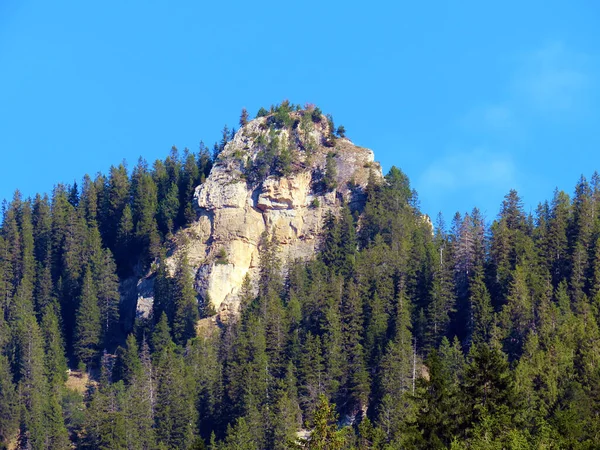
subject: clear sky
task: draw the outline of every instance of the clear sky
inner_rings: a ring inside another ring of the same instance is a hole
[[[446,2],[348,1],[308,2],[133,1],[0,0],[0,198],[10,198],[17,187],[27,196],[50,190],[55,183],[79,181],[85,173],[94,174],[126,159],[132,168],[140,154],[149,161],[166,156],[172,145],[197,151],[200,139],[212,146],[224,124],[236,125],[242,106],[253,113],[287,98],[294,103],[314,102],[347,128],[348,136],[357,144],[373,149],[385,172],[394,164],[407,173],[420,196],[422,210],[433,216],[442,210],[448,222],[455,211],[479,206],[490,221],[497,215],[502,197],[512,188],[519,190],[528,210],[551,196],[555,186],[570,193],[581,173],[589,177],[600,165],[600,2],[591,1],[450,1]]]

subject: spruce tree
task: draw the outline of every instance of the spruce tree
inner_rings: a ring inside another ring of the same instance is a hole
[[[121,223],[124,210],[129,203],[130,195],[130,182],[127,170],[123,163],[118,166],[111,166],[109,172],[107,191],[107,211],[101,223],[102,234],[109,248],[114,249],[116,248],[118,230],[114,226]]]
[[[83,362],[87,365],[93,365],[97,359],[101,344],[102,328],[100,309],[98,305],[98,300],[90,268],[88,267],[85,272],[80,297],[80,305],[77,311],[76,320],[74,351],[78,360]]]
[[[17,431],[18,423],[18,416],[19,405],[17,395],[10,370],[10,365],[8,360],[5,356],[0,354],[0,444],[8,449],[8,444],[12,441]]]
[[[195,336],[196,325],[199,318],[198,305],[188,262],[186,254],[182,254],[178,260],[174,278],[174,289],[173,300],[174,306],[173,329],[173,333],[176,343],[183,345],[191,338]]]
[[[64,344],[60,328],[59,320],[56,313],[56,309],[54,305],[49,305],[44,308],[41,324],[41,329],[44,335],[45,351],[45,372],[51,388],[56,392],[60,392],[63,385],[67,378],[67,363],[64,350]]]
[[[171,346],[167,346],[158,356],[156,371],[157,387],[157,393],[155,411],[155,425],[157,440],[169,448],[189,448],[194,439],[195,419],[196,413],[193,394],[193,385],[185,367],[183,358],[175,353]]]
[[[117,333],[118,329],[120,315],[119,310],[120,297],[119,290],[119,279],[116,273],[117,269],[112,254],[109,249],[104,249],[99,256],[99,263],[94,269],[94,277],[97,291],[102,327],[102,336],[105,347],[111,343],[112,336]]]

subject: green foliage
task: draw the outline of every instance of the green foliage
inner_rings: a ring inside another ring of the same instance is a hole
[[[314,419],[314,426],[309,437],[304,441],[300,443],[300,448],[311,450],[334,450],[344,448],[344,443],[345,439],[343,433],[338,431],[336,423],[337,417],[335,410],[335,405],[331,405],[322,393],[319,397]]]
[[[532,214],[526,214],[516,190],[507,194],[498,217],[489,225],[479,210],[455,216],[448,230],[440,216],[433,231],[405,174],[394,166],[382,181],[372,170],[363,204],[356,202],[324,215],[319,253],[313,261],[286,261],[272,230],[261,238],[257,285],[248,276],[240,290],[240,315],[197,321],[214,314],[208,297],[198,304],[192,273],[184,257],[179,258],[174,274],[167,270],[166,255],[180,239],[176,232],[197,219],[190,198],[213,166],[209,150],[201,142],[198,154],[172,148],[168,157],[149,166],[141,159],[129,175],[125,163],[68,186],[57,185],[51,195],[24,199],[19,192],[5,205],[0,230],[0,447],[132,449],[177,448],[245,449],[332,448],[388,449],[455,448],[596,448],[600,439],[600,175],[578,180],[573,197],[559,191]],[[310,105],[303,109],[286,102],[260,113],[267,117],[256,139],[257,161],[248,163],[248,183],[293,174],[302,151],[309,165],[317,147],[310,132],[329,128],[328,142],[335,144],[333,119]],[[152,320],[138,319],[132,331],[129,296],[142,276],[145,284],[154,283]],[[321,180],[323,190],[335,190],[335,153],[329,154]],[[215,153],[222,151],[236,132],[225,127]],[[224,249],[216,254],[215,263],[228,260]],[[309,438],[296,443],[300,428]]]
[[[322,112],[320,108],[316,107],[312,110],[311,114],[311,118],[314,123],[315,121],[315,123],[320,121],[322,117]]]
[[[215,257],[215,263],[224,265],[228,264],[227,253],[226,249],[222,246],[217,253]]]
[[[75,354],[79,360],[89,366],[94,364],[98,357],[98,353],[100,349],[102,328],[101,321],[100,309],[98,305],[98,300],[90,269],[88,268],[85,273],[81,290],[80,303],[76,319],[77,327],[75,333]]]
[[[240,127],[244,127],[248,122],[249,116],[248,111],[245,109],[247,108],[242,108],[242,111],[241,111],[239,123]]]
[[[8,447],[8,443],[13,439],[16,433],[18,424],[18,416],[17,411],[19,406],[17,394],[13,383],[8,360],[4,355],[0,355],[0,445]]]
[[[325,192],[329,192],[337,188],[337,164],[335,160],[335,155],[332,153],[328,153],[326,160],[326,164],[325,171],[322,182]]]
[[[258,112],[256,116],[257,118],[262,117],[264,117],[268,115],[270,113],[263,107],[261,107]]]
[[[277,128],[290,128],[294,123],[292,118],[290,114],[292,111],[292,105],[290,105],[289,101],[285,100],[279,105],[275,109],[274,115],[270,116],[271,121],[270,123]]]

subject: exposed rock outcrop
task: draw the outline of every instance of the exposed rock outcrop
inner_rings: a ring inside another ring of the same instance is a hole
[[[313,121],[309,110],[288,113],[292,126],[283,126],[273,123],[273,116],[257,118],[241,128],[224,148],[205,183],[196,188],[194,200],[197,206],[198,218],[190,227],[179,232],[175,252],[186,251],[191,266],[195,273],[196,287],[201,298],[209,301],[222,316],[237,312],[239,291],[246,274],[256,281],[259,261],[259,243],[264,232],[274,236],[279,245],[281,261],[285,262],[297,259],[306,260],[314,257],[319,245],[319,235],[327,211],[339,212],[343,202],[348,202],[353,209],[360,209],[364,203],[364,189],[370,177],[382,178],[381,169],[371,150],[356,146],[346,138],[333,138],[328,121],[323,116]],[[147,309],[147,295],[140,295],[144,300],[139,306],[137,315],[144,314],[140,307]]]

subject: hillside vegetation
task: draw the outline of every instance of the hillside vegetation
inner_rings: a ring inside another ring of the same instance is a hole
[[[508,192],[496,218],[484,218],[478,210],[454,216],[447,225],[440,216],[434,225],[420,212],[418,199],[405,174],[394,166],[383,179],[372,178],[365,189],[365,204],[359,211],[342,204],[340,215],[326,214],[319,252],[308,262],[281,261],[277,239],[265,232],[260,243],[258,293],[247,279],[241,289],[239,314],[222,323],[213,318],[214,311],[197,294],[185,255],[178,258],[172,273],[163,262],[175,244],[178,234],[197,219],[191,198],[233,135],[227,127],[211,154],[202,143],[198,153],[173,149],[167,158],[150,166],[142,158],[130,172],[124,164],[110,168],[108,175],[85,176],[80,185],[57,185],[51,194],[25,199],[18,193],[4,206],[0,237],[0,447],[42,449],[334,449],[591,449],[600,447],[600,175],[579,179],[572,197],[559,190],[532,215],[525,213],[517,191]],[[334,147],[346,132],[314,107],[300,108],[286,102],[258,113],[272,129],[292,133],[309,120],[329,130],[322,145]],[[120,318],[131,317],[120,302],[123,279],[145,274],[156,271],[151,317],[131,323]],[[267,142],[259,159],[241,164],[248,183],[291,172],[307,162]],[[326,170],[320,189],[337,189]],[[242,127],[250,120],[245,110],[239,122]],[[226,264],[226,254],[215,264]]]

